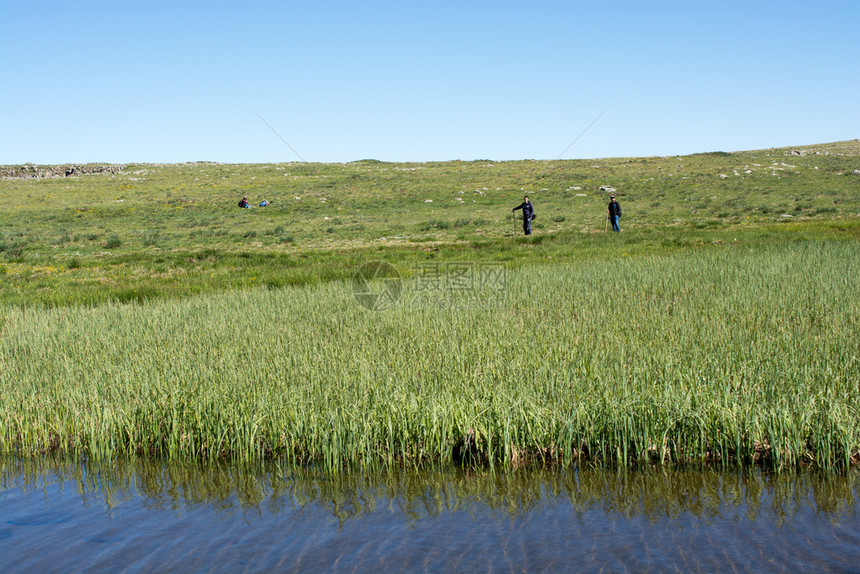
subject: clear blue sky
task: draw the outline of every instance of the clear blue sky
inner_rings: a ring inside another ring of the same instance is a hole
[[[159,2],[0,1],[0,164],[87,162],[279,162],[299,159],[287,143],[306,161],[339,162],[370,158],[389,161],[555,159],[605,109],[604,113],[562,157],[567,158],[667,155],[809,144],[860,138],[860,1],[733,1],[729,2],[573,1],[489,2],[443,1]]]

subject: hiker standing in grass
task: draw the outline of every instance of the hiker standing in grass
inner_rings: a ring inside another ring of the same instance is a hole
[[[525,196],[523,203],[513,209],[512,212],[522,209],[523,213],[523,229],[525,235],[531,235],[531,222],[535,217],[533,205],[530,202],[528,196]]]
[[[621,214],[621,209],[619,204],[616,200],[614,195],[611,195],[610,200],[608,207],[608,217],[610,221],[614,232],[620,232],[619,221]]]

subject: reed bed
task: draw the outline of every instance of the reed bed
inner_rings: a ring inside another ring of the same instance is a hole
[[[238,292],[132,305],[6,310],[0,347],[0,452],[21,454],[59,452],[104,459],[131,454],[174,460],[318,462],[330,469],[446,462],[512,466],[537,463],[567,466],[585,460],[618,465],[704,463],[726,467],[765,464],[784,469],[808,464],[834,470],[860,462],[860,251],[855,241],[809,241],[747,248],[723,247],[676,254],[531,267],[508,271],[504,304],[486,307],[459,305],[455,292],[448,307],[401,304],[385,311],[369,311],[356,303],[349,283]]]

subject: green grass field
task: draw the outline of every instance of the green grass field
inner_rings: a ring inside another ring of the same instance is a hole
[[[57,305],[166,298],[265,285],[274,287],[350,278],[358,262],[377,259],[414,262],[431,258],[469,261],[502,260],[513,264],[568,261],[591,257],[614,257],[619,242],[630,255],[713,243],[782,241],[788,237],[857,235],[860,192],[860,141],[834,144],[727,154],[716,153],[679,157],[560,161],[468,162],[392,164],[366,160],[345,164],[229,165],[201,163],[177,165],[128,165],[118,172],[45,179],[0,179],[0,303]],[[598,188],[613,186],[624,211],[622,236],[611,240],[602,235],[608,194]],[[538,213],[534,238],[526,242],[510,211],[529,193]],[[256,205],[265,198],[273,205],[244,211],[235,206],[244,194]],[[29,173],[11,166],[4,171],[12,176]]]
[[[797,148],[662,158],[550,161],[389,164],[367,160],[345,164],[127,166],[113,173],[51,178],[0,179],[3,209],[0,242],[0,453],[67,452],[105,458],[131,454],[177,459],[320,462],[328,467],[449,462],[513,465],[586,461],[617,464],[702,463],[724,466],[767,464],[786,469],[808,464],[836,470],[860,462],[860,174],[860,141]],[[352,279],[363,262],[388,261],[402,277],[400,301],[387,310],[367,310],[355,299]],[[510,212],[527,192],[539,213],[534,236],[525,239]],[[600,186],[613,186],[623,209],[622,234],[603,233],[607,194]],[[493,285],[462,284],[464,274],[495,272]],[[244,211],[235,206],[242,194],[273,205]],[[433,273],[450,283],[428,290]]]

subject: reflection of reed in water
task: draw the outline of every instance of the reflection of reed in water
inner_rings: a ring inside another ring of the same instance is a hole
[[[323,469],[308,467],[279,467],[276,463],[254,468],[176,463],[161,464],[147,460],[116,460],[109,462],[82,462],[51,458],[5,459],[0,464],[0,489],[20,488],[36,490],[52,480],[74,487],[77,494],[88,500],[102,500],[108,508],[135,497],[142,497],[150,508],[180,510],[189,505],[207,504],[223,512],[293,512],[322,507],[341,522],[365,516],[391,506],[416,521],[452,512],[475,512],[489,510],[501,516],[519,516],[544,505],[567,503],[577,512],[598,510],[630,518],[642,515],[650,520],[679,517],[684,512],[705,519],[718,517],[728,510],[741,511],[752,520],[764,513],[781,523],[807,506],[835,520],[852,510],[860,495],[860,482],[857,471],[837,475],[812,471],[777,474],[756,469],[747,472],[729,473],[660,467],[637,470],[586,468],[565,471],[543,469],[500,472],[466,470],[449,467],[432,470],[412,470],[403,468],[371,473],[350,472],[332,475]]]

